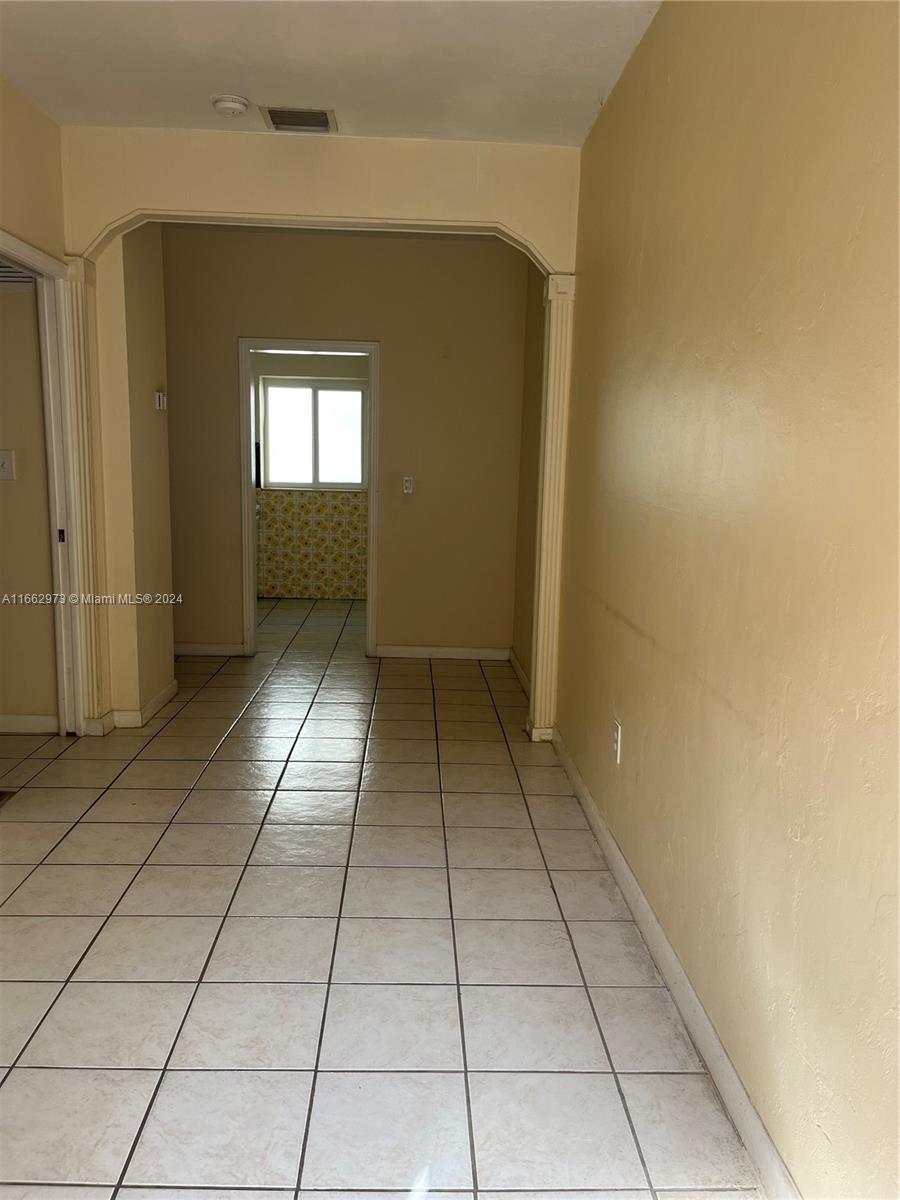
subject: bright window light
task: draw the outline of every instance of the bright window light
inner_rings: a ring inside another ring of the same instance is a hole
[[[264,376],[260,381],[260,461],[262,486],[267,487],[359,490],[365,486],[365,389],[355,382],[344,386],[329,380],[321,383]]]
[[[362,391],[323,389],[318,389],[318,480],[323,483],[354,483],[358,485],[362,482]]]
[[[266,389],[267,480],[271,483],[284,485],[292,483],[310,485],[314,482],[313,447],[313,391],[310,387],[270,386]]]

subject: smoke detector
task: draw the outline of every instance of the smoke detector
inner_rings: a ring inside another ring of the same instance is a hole
[[[223,94],[211,97],[211,103],[217,114],[225,118],[234,119],[244,116],[250,107],[247,99],[238,95]]]

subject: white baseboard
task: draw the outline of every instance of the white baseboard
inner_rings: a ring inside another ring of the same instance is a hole
[[[600,844],[612,873],[626,901],[687,1028],[759,1175],[764,1194],[771,1200],[800,1200],[801,1195],[764,1124],[753,1104],[715,1029],[650,904],[572,759],[558,730],[553,730],[553,744],[572,781],[588,820]]]
[[[152,718],[178,691],[178,683],[174,678],[140,710],[114,710],[112,715],[115,728],[139,728]]]
[[[59,733],[59,718],[55,715],[1,714],[0,719],[0,733],[28,734],[43,733]]]
[[[414,646],[397,646],[384,645],[375,647],[376,656],[386,658],[418,658],[507,661],[510,657],[510,650],[506,648]]]
[[[553,742],[555,730],[551,727],[544,727],[532,726],[529,722],[528,729],[529,736],[533,742]]]
[[[248,653],[243,643],[223,644],[183,643],[175,643],[174,648],[175,655],[224,656],[240,656]]]
[[[509,661],[524,691],[530,696],[530,681],[521,664],[513,648],[511,648],[509,654]]]
[[[82,724],[81,736],[103,736],[112,730],[115,726],[114,713],[110,710],[100,717],[96,718],[85,718]]]

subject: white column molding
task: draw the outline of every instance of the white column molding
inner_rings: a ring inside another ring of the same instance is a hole
[[[563,519],[575,288],[574,275],[550,274],[545,283],[545,329],[542,420],[537,551],[536,559],[532,673],[529,722],[531,736],[534,741],[551,740],[556,714]]]
[[[81,258],[69,258],[67,278],[56,283],[60,292],[65,388],[65,439],[68,462],[68,486],[70,591],[78,596],[102,596],[104,575],[100,525],[95,413],[97,374],[95,310],[95,273],[93,264]],[[72,608],[76,690],[76,733],[103,734],[113,726],[109,699],[106,609],[100,604],[80,603]]]

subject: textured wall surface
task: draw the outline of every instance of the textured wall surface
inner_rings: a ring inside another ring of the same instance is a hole
[[[257,583],[259,596],[344,599],[366,599],[368,492],[324,490],[257,489]]]
[[[897,195],[897,6],[892,4],[677,4],[664,4],[598,119],[583,154],[562,624],[560,729],[804,1196],[879,1199],[896,1195],[896,969]],[[612,717],[623,722],[623,763],[612,763]]]

